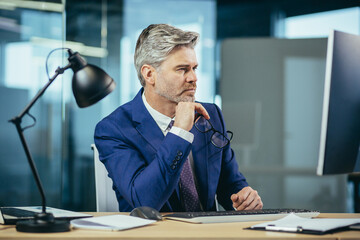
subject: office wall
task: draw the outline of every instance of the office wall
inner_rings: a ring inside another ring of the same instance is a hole
[[[258,190],[266,208],[288,207],[317,209],[326,212],[341,212],[346,210],[346,180],[344,176],[333,176],[319,177],[315,175],[316,170],[320,135],[320,128],[324,78],[325,74],[326,39],[292,39],[248,38],[246,39],[230,39],[224,40],[222,46],[220,91],[222,98],[222,107],[228,129],[234,132],[232,146],[236,154],[241,172],[245,174],[251,186]]]

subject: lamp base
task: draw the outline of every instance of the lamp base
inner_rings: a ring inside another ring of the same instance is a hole
[[[16,230],[20,232],[41,233],[42,233],[65,232],[70,231],[70,222],[65,220],[56,220],[53,215],[52,213],[40,213],[35,215],[34,219],[23,221],[18,221],[16,225]]]

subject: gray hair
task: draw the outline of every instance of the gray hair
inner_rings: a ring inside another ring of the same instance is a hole
[[[158,70],[158,69],[161,64],[168,56],[174,49],[184,46],[189,47],[193,49],[197,43],[199,37],[198,33],[189,31],[185,31],[166,24],[152,24],[142,31],[137,41],[135,50],[134,61],[138,77],[142,86],[145,86],[145,80],[141,73],[141,69],[144,64],[148,64]]]

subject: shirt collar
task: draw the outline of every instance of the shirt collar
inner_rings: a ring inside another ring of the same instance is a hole
[[[145,90],[142,95],[142,99],[146,108],[159,127],[162,131],[164,133],[168,131],[169,130],[168,127],[171,121],[172,120],[176,119],[174,117],[173,119],[159,112],[150,106],[145,97]]]

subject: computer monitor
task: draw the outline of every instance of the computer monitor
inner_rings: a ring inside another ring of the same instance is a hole
[[[319,157],[317,171],[318,175],[351,173],[356,172],[360,172],[360,156],[359,152],[360,136],[360,36],[337,31],[332,31],[328,39],[328,43],[326,65],[326,72],[324,88],[324,97],[323,108]]]

